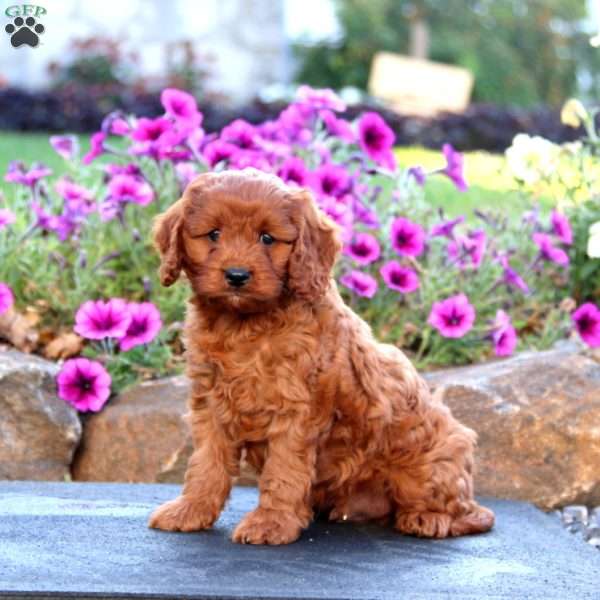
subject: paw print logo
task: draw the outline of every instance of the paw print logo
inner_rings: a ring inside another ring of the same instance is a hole
[[[25,45],[32,47],[38,46],[39,42],[39,34],[44,33],[45,29],[42,24],[36,24],[36,20],[32,17],[28,17],[25,21],[22,17],[16,17],[11,24],[7,24],[5,28],[6,33],[12,36],[10,39],[12,46],[16,48]]]

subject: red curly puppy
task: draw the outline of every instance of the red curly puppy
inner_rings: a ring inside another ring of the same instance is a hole
[[[396,347],[376,342],[368,326],[344,304],[330,275],[340,247],[336,226],[319,211],[308,191],[288,187],[277,178],[254,170],[203,174],[191,183],[180,200],[156,220],[155,241],[162,257],[160,281],[168,287],[184,272],[193,290],[186,321],[187,372],[192,382],[190,414],[195,450],[189,461],[182,496],[159,507],[150,518],[149,526],[174,532],[208,529],[217,519],[230,493],[233,478],[238,474],[241,454],[259,471],[260,505],[242,519],[232,535],[235,542],[259,544],[285,544],[295,541],[317,511],[337,520],[391,519],[395,528],[402,533],[437,538],[488,531],[494,523],[493,513],[474,502],[472,476],[475,433],[454,420],[448,408],[434,398],[407,358]]]

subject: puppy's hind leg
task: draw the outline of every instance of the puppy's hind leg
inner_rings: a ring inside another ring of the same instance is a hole
[[[486,532],[492,528],[494,523],[494,514],[488,509],[477,504],[473,497],[472,470],[472,454],[475,436],[473,432],[459,424],[450,417],[452,428],[431,445],[425,453],[413,456],[410,464],[395,469],[391,475],[389,483],[395,505],[394,527],[400,532],[421,537],[441,538]]]

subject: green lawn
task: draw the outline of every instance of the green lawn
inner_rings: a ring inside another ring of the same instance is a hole
[[[465,164],[466,178],[470,186],[465,193],[458,192],[450,181],[441,176],[431,177],[426,187],[426,196],[433,205],[442,207],[448,215],[453,216],[463,213],[469,214],[476,208],[492,208],[498,210],[508,210],[513,213],[522,211],[526,206],[525,201],[515,192],[512,180],[505,170],[503,156],[480,152],[474,152],[465,154]],[[22,160],[28,165],[35,161],[43,162],[52,168],[55,173],[60,173],[64,166],[63,160],[54,151],[48,141],[49,133],[24,133],[0,132],[0,190],[8,191],[10,185],[3,181],[10,160]],[[420,165],[427,171],[443,167],[445,163],[441,152],[415,147],[397,148],[396,153],[400,164],[406,167]],[[83,152],[87,151],[89,136],[79,136]]]

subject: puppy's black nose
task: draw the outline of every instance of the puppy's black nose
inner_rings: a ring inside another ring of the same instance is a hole
[[[246,284],[250,277],[250,272],[243,268],[239,268],[236,267],[225,270],[225,278],[230,286],[237,287],[241,287]]]

